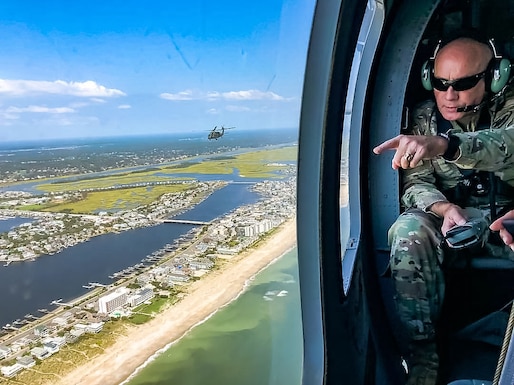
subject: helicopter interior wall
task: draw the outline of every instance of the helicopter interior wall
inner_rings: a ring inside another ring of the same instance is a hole
[[[474,341],[455,332],[490,314],[488,328],[500,338],[505,329],[505,305],[514,297],[514,271],[508,267],[495,268],[490,266],[486,270],[473,268],[455,269],[447,271],[447,293],[440,330],[442,335],[442,376],[448,381],[461,378],[492,378],[499,353],[498,338],[493,341]],[[430,93],[422,88],[420,80],[420,66],[433,52],[434,41],[445,31],[466,26],[477,27],[500,43],[502,51],[510,57],[514,46],[512,36],[513,2],[473,0],[469,1],[443,1],[433,13],[421,35],[415,30],[409,31],[410,38],[401,38],[399,34],[404,33],[408,26],[392,26],[383,50],[389,57],[382,55],[379,60],[380,66],[377,76],[383,84],[389,78],[392,83],[408,66],[409,72],[405,92],[404,107],[412,108],[416,103],[429,97]],[[399,176],[390,172],[390,159],[376,159],[372,156],[370,160],[370,192],[372,196],[371,209],[374,214],[373,230],[377,271],[382,272],[387,264],[389,250],[384,241],[385,234],[392,222],[390,217],[378,214],[384,208],[397,216],[401,210],[399,203]],[[370,118],[370,137],[372,146],[400,132],[398,107],[389,105],[382,110],[375,107],[381,103],[377,101],[372,103],[374,109]],[[390,329],[397,337],[400,349],[406,345],[392,302],[392,282],[386,274],[379,277],[383,297],[389,312]],[[387,84],[378,86],[374,93],[374,100],[391,98],[400,87]],[[390,129],[377,121],[387,116],[386,125],[395,125],[397,131],[392,134]],[[422,5],[412,16],[422,24]],[[417,47],[414,53],[408,49],[415,39]],[[435,2],[426,1],[426,12],[430,12],[430,8]],[[398,182],[398,190],[391,189],[391,180]],[[400,54],[399,49],[402,45],[407,48]],[[394,61],[394,69],[387,66]],[[381,128],[390,134],[378,132]]]

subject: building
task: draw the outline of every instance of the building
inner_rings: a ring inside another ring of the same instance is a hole
[[[37,336],[41,337],[45,337],[49,335],[50,333],[50,331],[47,325],[39,325],[34,328],[34,334]]]
[[[47,342],[43,343],[43,348],[49,352],[50,354],[51,355],[57,353],[60,349],[58,345],[54,342],[52,341]]]
[[[128,303],[128,296],[129,290],[126,288],[121,288],[109,294],[99,298],[98,302],[99,308],[98,312],[100,313],[107,314],[118,308],[123,306]]]
[[[18,357],[16,358],[17,362],[25,368],[29,368],[34,366],[36,365],[36,361],[34,360],[32,356],[28,355],[24,355],[26,356]]]
[[[4,345],[0,345],[0,359],[2,359],[8,357],[12,352],[11,348],[8,347]]]
[[[78,336],[80,334],[81,336],[80,331],[81,331],[92,334],[100,332],[103,328],[104,322],[94,322],[96,323],[84,324],[76,324],[71,332],[73,332],[73,334]]]
[[[128,301],[131,307],[134,307],[139,305],[150,299],[154,298],[155,295],[152,289],[148,288],[138,291],[135,295],[129,296]]]
[[[66,338],[64,337],[48,337],[43,340],[43,344],[50,343],[52,343],[59,347],[60,347],[66,344]]]
[[[15,365],[7,366],[2,366],[0,370],[5,377],[12,377],[25,368],[20,364],[18,363],[13,364]]]
[[[185,273],[177,271],[178,272],[170,273],[167,277],[168,279],[175,283],[178,282],[189,282],[190,278],[190,277],[185,274]]]
[[[43,360],[49,357],[50,357],[51,353],[46,349],[43,347],[35,347],[30,350],[31,354],[40,360]]]
[[[214,265],[214,263],[210,260],[206,258],[197,258],[197,259],[190,261],[189,265],[191,269],[197,269],[195,270],[204,269],[211,269]]]

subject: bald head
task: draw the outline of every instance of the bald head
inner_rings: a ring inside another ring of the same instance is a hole
[[[434,94],[437,106],[444,118],[451,121],[456,121],[464,125],[477,118],[476,109],[466,110],[467,106],[480,106],[486,95],[486,88],[484,72],[487,68],[493,56],[492,51],[488,45],[469,38],[460,38],[450,42],[441,48],[437,54],[434,63],[434,80],[437,79],[448,82],[455,82],[461,79],[474,78],[476,82],[465,88],[449,86],[438,89],[434,86]]]
[[[472,75],[481,72],[485,70],[493,56],[491,49],[488,45],[469,38],[459,38],[450,42],[441,48],[437,54],[434,64],[434,75],[437,77],[442,77],[446,79],[452,79],[460,77]],[[444,77],[439,73],[444,71]]]

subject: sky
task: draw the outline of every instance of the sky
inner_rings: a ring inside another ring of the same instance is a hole
[[[215,126],[234,126],[239,130],[286,128],[298,126],[306,56],[315,0],[261,0],[252,2],[229,0],[109,0],[73,1],[51,0],[1,0],[0,8],[0,141],[35,139],[112,136],[208,131]]]

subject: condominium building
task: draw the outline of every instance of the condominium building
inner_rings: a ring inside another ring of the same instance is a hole
[[[115,291],[109,294],[99,298],[98,302],[99,306],[99,313],[107,314],[118,308],[124,306],[128,301],[128,296],[129,290],[126,288],[120,288]]]

